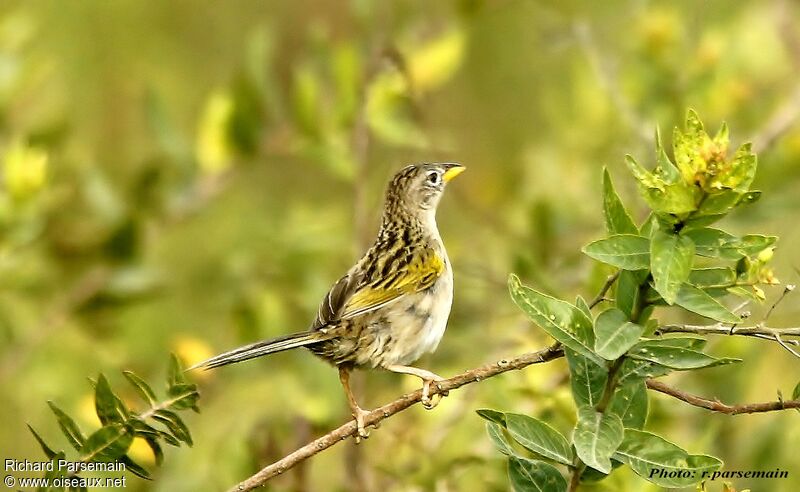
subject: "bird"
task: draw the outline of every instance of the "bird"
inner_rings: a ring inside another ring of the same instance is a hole
[[[412,366],[423,354],[435,351],[445,331],[453,302],[453,270],[436,223],[436,210],[447,184],[466,169],[459,163],[419,163],[406,166],[396,173],[386,189],[381,222],[375,241],[362,257],[333,285],[321,301],[315,318],[307,330],[254,343],[231,350],[194,365],[189,370],[198,368],[211,369],[303,346],[338,369],[340,382],[357,425],[357,439],[368,437],[364,419],[370,412],[360,407],[350,385],[351,372],[355,369],[379,369],[416,376],[422,380],[422,404],[430,410],[441,400],[431,398],[432,385],[444,379],[428,370]]]

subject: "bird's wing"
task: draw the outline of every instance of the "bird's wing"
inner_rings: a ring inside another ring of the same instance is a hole
[[[345,276],[334,285],[323,300],[313,327],[320,328],[342,319],[349,319],[378,309],[400,299],[403,295],[424,290],[431,286],[445,271],[445,261],[433,248],[425,248],[396,261],[397,266],[385,272],[375,269],[373,275],[367,275],[360,269]]]

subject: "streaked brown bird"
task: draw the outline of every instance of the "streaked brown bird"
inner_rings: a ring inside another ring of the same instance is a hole
[[[336,282],[323,299],[309,330],[244,346],[209,359],[194,366],[209,369],[303,346],[338,367],[340,378],[361,437],[368,437],[363,418],[368,412],[360,408],[350,388],[349,377],[353,368],[380,368],[419,377],[423,382],[422,404],[431,409],[439,402],[430,398],[431,385],[442,378],[429,371],[411,366],[422,354],[435,351],[444,333],[453,301],[453,277],[450,263],[436,224],[435,212],[447,183],[465,169],[458,163],[425,163],[406,166],[393,177],[386,192],[381,226],[374,244],[350,270]]]

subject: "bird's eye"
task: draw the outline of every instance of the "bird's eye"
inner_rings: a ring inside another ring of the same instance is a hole
[[[441,181],[441,174],[437,172],[433,171],[428,174],[427,179],[428,183],[435,186],[439,185]]]

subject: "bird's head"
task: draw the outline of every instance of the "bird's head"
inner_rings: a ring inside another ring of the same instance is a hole
[[[391,181],[387,190],[386,203],[387,212],[394,208],[394,213],[401,211],[414,216],[431,214],[435,211],[447,183],[467,168],[457,163],[422,163],[408,166],[400,170]]]

